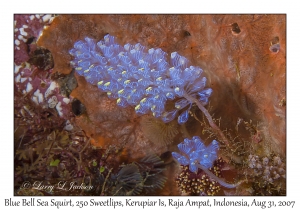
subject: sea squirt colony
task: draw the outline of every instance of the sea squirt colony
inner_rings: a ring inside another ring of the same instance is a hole
[[[195,136],[190,140],[186,138],[182,143],[178,144],[178,147],[181,153],[182,154],[180,154],[176,152],[172,152],[172,155],[180,164],[185,166],[188,165],[191,172],[197,173],[198,169],[198,167],[197,163],[200,163],[203,167],[207,168],[211,168],[214,162],[217,158],[217,151],[219,148],[218,142],[214,139],[212,142],[209,146],[205,147],[204,143],[202,141],[199,136]]]
[[[188,95],[199,100],[205,106],[208,102],[208,98],[212,92],[212,88],[205,88],[207,78],[201,75],[203,71],[200,67],[188,66],[189,61],[185,57],[181,56],[176,52],[171,53],[170,63],[167,59],[167,54],[161,48],[152,48],[148,50],[139,43],[134,45],[128,44],[121,46],[115,42],[115,37],[108,34],[103,39],[97,43],[92,39],[87,37],[83,40],[77,41],[69,52],[74,58],[71,64],[76,70],[80,76],[84,76],[89,83],[98,85],[98,88],[107,93],[110,98],[117,99],[117,104],[122,107],[135,106],[136,113],[142,115],[151,111],[156,118],[159,118],[166,123],[172,121],[177,115],[180,110],[184,110],[179,113],[178,120],[179,124],[185,123],[188,119],[190,109],[193,102],[186,99],[184,95]],[[165,105],[167,100],[176,100],[175,104],[175,108],[166,110]]]
[[[99,89],[107,93],[110,98],[117,99],[117,104],[122,107],[135,106],[136,113],[142,115],[151,111],[154,117],[159,118],[166,123],[172,121],[180,110],[185,109],[178,115],[178,123],[183,125],[188,119],[189,111],[195,99],[199,100],[202,107],[208,103],[208,98],[212,92],[212,88],[205,88],[206,81],[206,77],[202,76],[203,71],[200,67],[188,66],[189,61],[185,57],[181,56],[176,52],[171,53],[170,64],[167,60],[166,53],[159,48],[152,48],[147,51],[144,46],[139,43],[132,45],[128,43],[123,47],[115,42],[115,37],[108,34],[103,39],[97,43],[92,39],[87,37],[82,41],[77,41],[69,52],[74,58],[71,64],[75,69],[79,75],[84,76],[87,81],[92,84],[97,84]],[[208,170],[217,158],[218,143],[215,139],[207,148],[202,142],[200,137],[193,137],[192,141],[185,138],[184,142],[178,145],[179,149],[183,155],[175,152],[172,153],[173,157],[182,165],[188,165],[191,172],[197,173],[198,168],[225,187],[230,188],[236,187],[236,184],[229,184],[217,177]],[[174,109],[170,110],[164,110],[167,99],[172,100],[176,100]]]
[[[208,176],[216,181],[224,187],[229,188],[234,188],[242,182],[234,184],[227,183],[222,179],[217,176],[207,169],[212,167],[217,158],[217,153],[219,149],[219,143],[215,140],[212,141],[211,144],[206,147],[199,136],[195,136],[190,140],[186,138],[183,143],[177,144],[181,154],[172,151],[172,155],[181,165],[186,166],[188,165],[190,171],[197,174],[199,169],[205,172]]]

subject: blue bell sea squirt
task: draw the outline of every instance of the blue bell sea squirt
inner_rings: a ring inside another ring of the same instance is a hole
[[[178,120],[179,124],[185,123],[188,119],[190,107],[194,102],[184,97],[187,95],[197,100],[204,106],[208,103],[208,99],[212,92],[212,88],[205,88],[206,82],[206,77],[202,76],[203,71],[200,67],[192,66],[188,66],[189,62],[185,57],[181,56],[176,52],[171,53],[170,63],[167,58],[167,54],[159,48],[152,48],[148,50],[139,43],[134,45],[128,44],[121,46],[117,44],[114,37],[110,35],[106,35],[103,40],[97,43],[92,39],[87,37],[81,41],[77,41],[69,52],[75,58],[71,63],[79,74],[85,77],[87,81],[98,86],[98,88],[107,93],[110,98],[117,99],[117,104],[122,107],[134,106],[136,113],[142,115],[152,111],[153,116],[160,119],[166,123],[172,121],[179,113]],[[166,111],[165,105],[167,100],[175,100],[175,107]]]
[[[212,167],[214,162],[217,158],[217,153],[219,149],[218,141],[213,140],[210,145],[206,147],[199,136],[194,136],[190,141],[187,137],[182,143],[178,144],[178,146],[180,153],[172,152],[172,155],[181,165],[186,166],[188,165],[191,172],[196,173],[198,172],[198,168],[205,172],[208,176],[216,181],[223,186],[227,188],[232,188],[236,187],[239,183],[235,184],[230,184],[225,182],[225,181],[218,177],[210,171],[208,169]]]

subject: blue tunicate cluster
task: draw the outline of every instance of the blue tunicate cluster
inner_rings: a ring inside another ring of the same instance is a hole
[[[69,52],[75,58],[71,63],[79,74],[85,77],[87,81],[98,86],[103,91],[107,92],[107,95],[111,98],[117,99],[117,104],[122,107],[130,105],[135,106],[136,113],[141,114],[145,114],[151,111],[155,117],[160,118],[166,123],[172,121],[180,110],[183,110],[178,117],[178,122],[181,124],[187,121],[192,102],[183,97],[187,94],[199,100],[205,106],[208,102],[208,98],[212,92],[211,88],[205,88],[206,78],[201,75],[203,71],[200,67],[188,66],[188,60],[176,52],[171,53],[170,63],[167,60],[166,53],[159,48],[152,48],[147,50],[140,43],[133,45],[125,43],[124,47],[117,44],[114,37],[106,34],[105,38],[97,43],[92,39],[87,37],[82,41],[77,41]],[[168,110],[165,109],[165,104],[167,100],[175,100],[175,108]]]
[[[192,172],[197,173],[199,167],[198,163],[202,166],[207,169],[212,167],[213,163],[217,158],[217,152],[219,148],[218,142],[215,140],[212,141],[210,145],[206,147],[199,136],[194,136],[190,141],[187,137],[182,143],[178,144],[178,148],[179,148],[181,154],[180,154],[176,152],[172,152],[172,156],[182,165],[187,166],[185,165],[189,165],[189,170]]]

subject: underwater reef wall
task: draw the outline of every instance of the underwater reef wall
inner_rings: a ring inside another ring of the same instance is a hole
[[[286,195],[286,15],[48,15],[16,15],[14,17],[14,120],[15,134],[14,139],[15,195],[268,195]],[[59,180],[71,180],[94,188],[69,192],[26,189],[21,188],[23,181],[43,181],[51,186]]]
[[[239,129],[239,135],[244,136],[250,132],[252,147],[259,148],[260,155],[268,155],[273,152],[285,157],[286,141],[286,15],[281,15],[60,15],[45,29],[36,44],[51,51],[54,61],[54,72],[69,74],[72,70],[70,63],[72,56],[68,53],[76,41],[89,37],[98,40],[103,39],[104,35],[109,34],[116,37],[121,45],[140,43],[148,48],[160,48],[169,54],[175,51],[184,56],[194,65],[202,68],[207,79],[207,86],[213,88],[213,93],[210,98],[209,111],[216,119],[221,118],[221,129]],[[136,131],[134,139],[138,136],[139,142],[133,141],[129,144],[136,143],[135,147],[136,151],[143,151],[150,148],[151,144],[143,140],[142,129],[134,129],[137,117],[131,108],[122,109],[108,99],[106,95],[77,75],[78,87],[70,94],[81,101],[86,108],[88,117],[81,116],[77,118],[77,122],[87,133],[98,141],[100,146],[104,146],[104,142],[109,142],[109,139],[116,139],[110,135],[118,130],[118,126],[128,127],[121,136],[130,136],[132,131]],[[241,121],[245,123],[245,128],[240,128]],[[109,119],[107,123],[105,117],[105,113]]]

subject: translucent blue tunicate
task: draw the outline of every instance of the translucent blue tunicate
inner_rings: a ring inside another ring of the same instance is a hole
[[[116,42],[116,38],[108,34],[101,41],[97,42],[94,39],[87,37],[83,40],[77,41],[69,52],[74,58],[70,63],[79,75],[84,76],[89,83],[97,85],[100,90],[107,92],[108,97],[116,99],[119,106],[124,107],[130,105],[135,107],[136,114],[146,114],[150,112],[156,117],[161,119],[165,122],[170,122],[180,113],[178,120],[179,123],[184,123],[188,120],[189,112],[192,102],[185,99],[185,94],[194,97],[204,105],[208,103],[208,99],[213,91],[209,88],[205,89],[206,78],[202,76],[203,70],[199,67],[193,66],[189,66],[189,61],[184,57],[175,52],[171,53],[170,58],[167,58],[167,53],[159,48],[152,48],[147,51],[146,47],[138,43],[134,45],[128,43],[122,46]],[[174,100],[174,107],[168,106],[167,111],[165,105],[167,100]]]
[[[178,148],[180,152],[181,153],[173,152],[172,151],[172,156],[182,165],[187,166],[185,165],[189,165],[189,168],[191,172],[197,173],[198,169],[198,164],[207,169],[212,167],[214,162],[217,158],[217,152],[219,148],[218,142],[215,140],[212,141],[210,145],[206,147],[199,136],[194,136],[191,140],[187,138],[182,142],[178,144]]]

